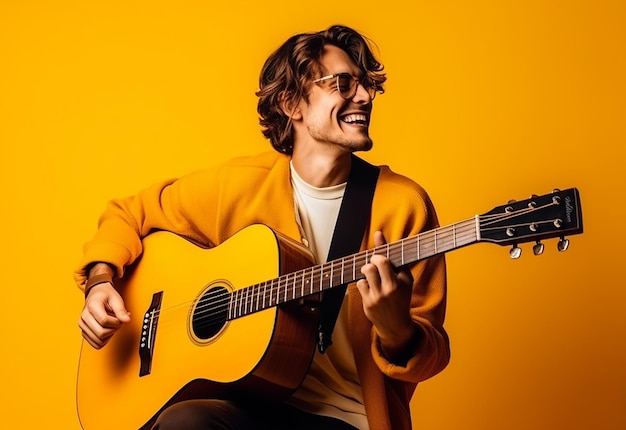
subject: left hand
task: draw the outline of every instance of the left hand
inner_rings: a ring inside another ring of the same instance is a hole
[[[357,282],[357,286],[362,298],[365,315],[373,324],[381,341],[381,345],[386,354],[392,356],[399,352],[404,351],[416,334],[416,327],[410,317],[410,306],[412,294],[413,276],[408,268],[397,271],[386,256],[381,254],[376,254],[371,257],[370,262],[363,266],[361,271],[365,278]],[[387,243],[381,231],[376,231],[374,240],[377,247]]]

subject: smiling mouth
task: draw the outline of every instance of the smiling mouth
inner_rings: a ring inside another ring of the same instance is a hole
[[[368,119],[366,115],[364,114],[349,114],[340,118],[342,122],[349,124],[363,125],[367,125],[368,123]]]

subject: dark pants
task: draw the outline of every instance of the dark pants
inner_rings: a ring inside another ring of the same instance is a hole
[[[306,413],[288,405],[271,403],[245,403],[221,400],[192,400],[178,403],[166,409],[158,418],[153,430],[287,430],[355,430],[356,428],[340,420],[332,418]]]

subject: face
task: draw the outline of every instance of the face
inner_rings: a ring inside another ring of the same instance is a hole
[[[344,152],[365,151],[371,149],[372,141],[369,135],[369,126],[372,108],[372,99],[368,93],[362,85],[358,85],[356,93],[351,99],[347,100],[342,97],[336,87],[336,79],[328,79],[311,85],[308,100],[303,100],[299,102],[297,113],[293,118],[294,132],[294,150],[304,147],[332,149]],[[358,66],[352,61],[345,51],[332,45],[327,45],[320,61],[322,72],[320,77],[342,72],[346,72],[359,79],[363,76]]]

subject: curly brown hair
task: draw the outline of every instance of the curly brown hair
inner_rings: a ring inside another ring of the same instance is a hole
[[[383,84],[387,80],[383,70],[384,66],[375,58],[371,48],[373,44],[369,39],[349,27],[334,24],[325,30],[313,33],[303,33],[292,36],[268,57],[261,71],[259,81],[259,90],[255,93],[259,98],[257,107],[264,136],[269,139],[274,149],[282,153],[291,154],[293,150],[293,135],[291,119],[282,109],[286,101],[293,106],[303,99],[307,101],[308,89],[311,81],[321,73],[320,59],[326,45],[333,45],[344,50],[361,70],[366,75],[375,83],[378,92],[384,92]]]

